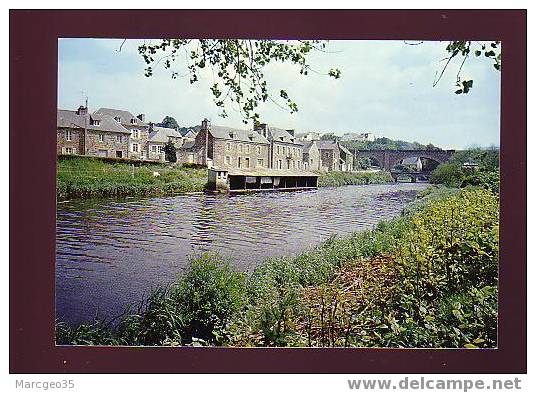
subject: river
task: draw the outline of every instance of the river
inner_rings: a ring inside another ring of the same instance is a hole
[[[192,256],[204,252],[215,252],[230,258],[238,270],[249,271],[268,257],[293,255],[313,247],[334,234],[340,235],[371,228],[380,221],[400,215],[404,206],[415,198],[417,193],[429,185],[421,183],[397,183],[381,185],[347,186],[335,188],[322,188],[311,191],[280,193],[261,193],[235,196],[202,194],[147,198],[76,200],[57,203],[56,317],[73,324],[90,320],[97,314],[102,318],[110,319],[120,314],[127,305],[139,302],[151,289],[173,282]]]

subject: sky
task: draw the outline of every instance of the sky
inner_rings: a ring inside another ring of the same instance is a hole
[[[309,58],[309,63],[318,73],[301,76],[297,67],[280,63],[270,64],[264,72],[270,88],[277,94],[283,88],[298,105],[299,112],[291,114],[272,103],[264,103],[259,109],[262,121],[273,126],[303,132],[311,131],[341,135],[347,132],[370,132],[379,137],[434,144],[443,148],[463,149],[469,147],[499,145],[500,127],[500,73],[493,68],[491,60],[472,56],[466,61],[461,73],[462,78],[475,80],[470,94],[454,94],[459,63],[451,63],[438,85],[432,86],[435,75],[442,68],[447,42],[424,42],[416,46],[402,41],[347,41],[329,41],[326,52],[315,52]],[[105,107],[128,110],[134,114],[144,113],[148,121],[159,122],[167,115],[174,117],[181,126],[199,125],[203,118],[209,118],[213,124],[242,128],[252,127],[243,124],[241,115],[231,108],[227,118],[220,118],[209,88],[214,80],[208,70],[202,73],[199,83],[190,84],[188,78],[171,79],[171,71],[158,66],[150,78],[144,76],[145,63],[137,48],[144,40],[128,40],[112,39],[74,39],[59,39],[58,46],[58,109],[76,109],[88,99],[90,111]],[[324,75],[332,68],[339,68],[342,73],[339,80]],[[179,60],[174,67],[178,71],[184,71],[184,62]]]

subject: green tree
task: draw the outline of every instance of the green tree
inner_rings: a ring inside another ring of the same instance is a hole
[[[177,160],[176,152],[177,150],[174,144],[170,141],[169,141],[165,144],[164,148],[165,156],[166,161],[171,162],[176,162]]]
[[[326,141],[337,141],[341,138],[332,133],[326,133],[321,135],[320,139]]]
[[[270,91],[264,73],[265,67],[274,62],[291,64],[297,66],[300,74],[305,76],[312,72],[319,73],[312,68],[308,61],[308,57],[313,51],[326,52],[327,41],[313,40],[280,41],[274,40],[213,39],[164,39],[156,42],[140,45],[137,50],[146,63],[145,75],[149,77],[153,75],[154,68],[159,64],[171,71],[171,78],[188,77],[191,84],[197,82],[203,69],[209,69],[215,81],[210,88],[215,105],[220,109],[220,116],[226,117],[228,105],[234,106],[242,114],[244,123],[251,121],[258,121],[260,117],[256,110],[260,103],[270,101],[294,114],[298,110],[298,106],[282,88],[278,93]],[[326,74],[336,79],[341,77],[340,69],[332,68]],[[186,70],[179,71],[173,67],[177,59],[179,63],[186,62]]]
[[[370,158],[366,157],[360,157],[356,162],[356,168],[359,169],[364,170],[369,169],[372,165],[372,161]]]
[[[437,72],[433,84],[434,88],[442,78],[446,70],[451,64],[452,60],[461,58],[456,76],[456,94],[467,94],[473,86],[473,79],[463,79],[461,75],[464,65],[472,53],[475,58],[482,57],[488,58],[492,62],[492,66],[499,72],[501,69],[501,41],[496,41],[489,43],[485,43],[469,41],[450,41],[446,48],[448,56],[443,60],[444,64],[441,71]]]
[[[170,116],[166,116],[162,121],[160,124],[160,126],[168,128],[176,129],[179,128],[179,124],[177,122],[174,118]]]

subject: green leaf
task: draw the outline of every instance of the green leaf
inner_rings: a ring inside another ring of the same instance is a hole
[[[475,50],[475,54],[477,57],[481,55],[482,52],[479,50]]]
[[[480,348],[479,347],[473,344],[469,343],[468,343],[463,346],[466,348],[472,349],[476,348]]]

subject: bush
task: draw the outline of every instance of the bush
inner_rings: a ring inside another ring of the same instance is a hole
[[[192,260],[187,270],[174,289],[173,298],[180,312],[183,324],[182,331],[183,343],[191,342],[195,339],[200,339],[210,343],[221,343],[227,339],[226,334],[230,324],[243,308],[245,299],[245,275],[232,270],[229,264],[218,257],[205,254],[198,258]]]
[[[460,164],[451,162],[449,162],[444,164],[440,164],[432,173],[429,181],[433,184],[442,184],[451,187],[458,187],[460,184],[464,175],[464,173]]]
[[[318,181],[318,187],[333,187],[347,185],[377,184],[389,183],[394,181],[389,172],[379,171],[375,172],[329,172],[320,174]]]
[[[194,163],[184,163],[181,165],[183,168],[200,169],[206,169],[207,167],[206,165]]]
[[[499,196],[490,190],[478,188],[455,190],[444,187],[434,187],[409,206],[404,217],[379,224],[375,230],[362,232],[343,238],[332,237],[316,248],[292,258],[274,258],[261,263],[250,275],[235,272],[220,257],[205,255],[194,259],[176,284],[153,293],[139,308],[137,313],[124,317],[116,329],[97,322],[72,329],[61,322],[57,324],[57,342],[63,344],[100,345],[184,345],[196,344],[217,345],[311,346],[413,347],[495,347],[497,340],[497,297],[499,232],[498,228]]]

